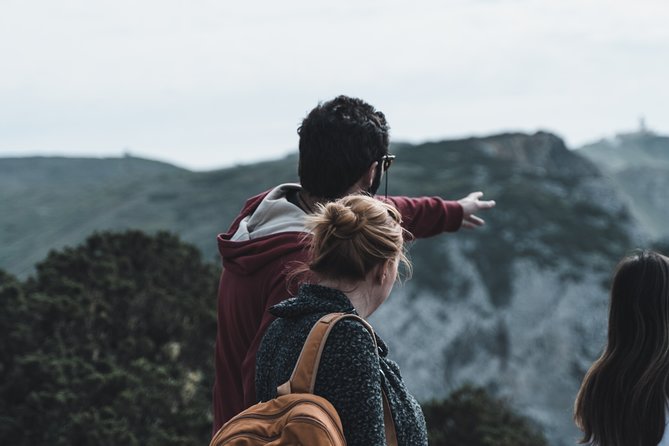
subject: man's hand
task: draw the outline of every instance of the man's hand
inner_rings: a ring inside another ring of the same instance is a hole
[[[477,191],[469,194],[465,197],[457,201],[463,207],[463,218],[462,227],[472,229],[484,225],[485,221],[473,214],[480,210],[486,210],[492,208],[496,204],[494,200],[484,201],[479,200],[483,193],[484,192]]]

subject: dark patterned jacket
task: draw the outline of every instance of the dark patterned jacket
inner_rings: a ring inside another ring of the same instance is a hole
[[[318,370],[314,392],[331,402],[340,416],[348,446],[362,446],[385,445],[381,387],[386,391],[394,420],[399,445],[427,445],[427,435],[424,417],[419,404],[408,392],[402,380],[397,364],[386,357],[388,352],[385,343],[377,336],[379,357],[375,353],[371,336],[361,323],[353,320],[342,320],[335,325],[326,343]],[[266,401],[276,397],[276,388],[289,379],[303,345],[309,332],[318,319],[326,314],[334,312],[357,313],[345,294],[337,290],[316,285],[306,284],[301,286],[296,297],[282,302],[269,311],[278,318],[272,323],[263,339],[256,358],[256,393],[258,401]]]

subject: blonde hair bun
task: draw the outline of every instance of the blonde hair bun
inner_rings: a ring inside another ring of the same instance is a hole
[[[391,205],[366,195],[350,195],[333,202],[319,205],[315,213],[307,217],[307,228],[311,230],[310,259],[308,266],[311,271],[333,278],[341,278],[351,280],[362,280],[374,266],[389,260],[398,258],[410,268],[404,253],[404,231],[401,226],[401,217],[399,212]]]
[[[366,220],[364,213],[360,213],[360,209],[355,209],[345,206],[339,202],[332,202],[325,205],[322,210],[323,220],[323,225],[326,226],[325,231],[335,238],[342,239],[351,239],[363,229]]]

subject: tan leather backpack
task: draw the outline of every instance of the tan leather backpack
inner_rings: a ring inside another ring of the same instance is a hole
[[[325,342],[334,325],[342,319],[351,318],[360,321],[370,333],[376,346],[376,340],[372,327],[363,319],[356,315],[341,313],[332,313],[322,317],[314,326],[310,332],[289,380],[277,388],[278,396],[272,400],[256,404],[237,415],[220,428],[210,442],[210,446],[301,445],[318,445],[345,446],[346,442],[339,416],[333,406],[324,398],[313,394],[317,372]],[[393,446],[397,445],[395,429],[385,392],[383,396],[384,410],[384,420],[387,444]]]

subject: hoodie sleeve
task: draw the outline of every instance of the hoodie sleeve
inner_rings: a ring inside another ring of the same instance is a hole
[[[412,234],[415,238],[424,238],[433,236],[445,232],[453,232],[458,230],[461,226],[463,218],[463,210],[461,205],[455,201],[450,201],[444,200],[438,197],[420,197],[416,198],[402,197],[388,197],[388,201],[398,209],[402,216],[403,222],[402,226]]]

